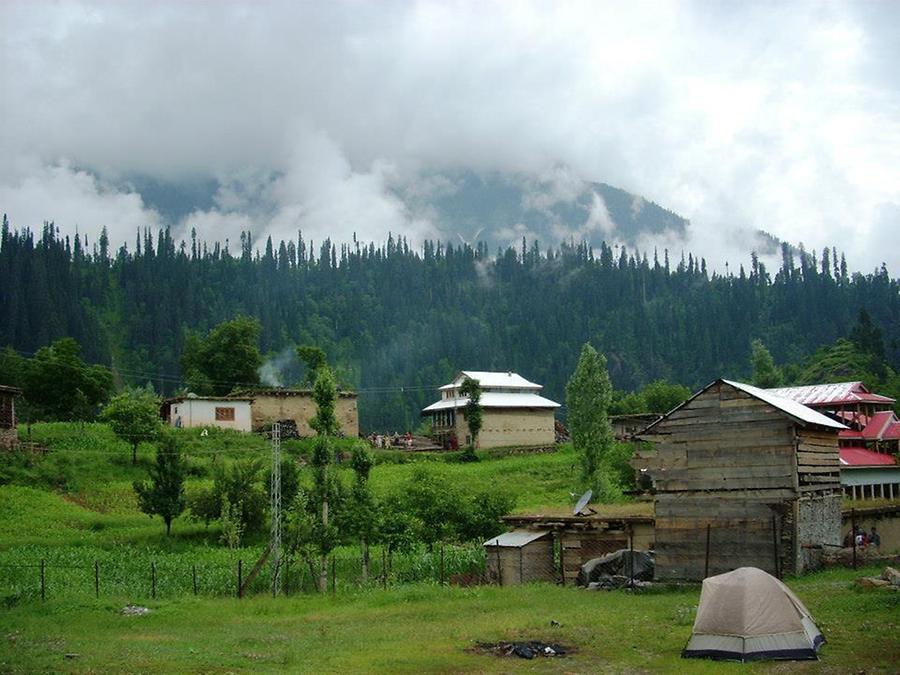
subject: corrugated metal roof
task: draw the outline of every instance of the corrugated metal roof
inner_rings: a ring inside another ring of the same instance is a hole
[[[483,392],[479,401],[482,408],[559,408],[559,404],[536,394],[524,393],[516,394],[489,392]],[[424,413],[445,410],[464,408],[469,401],[468,397],[462,397],[441,400],[428,406],[421,411]]]
[[[775,388],[767,390],[776,395],[790,399],[808,406],[834,405],[861,402],[886,403],[894,403],[893,399],[870,392],[861,381],[819,384],[804,386]]]
[[[891,455],[875,452],[862,447],[842,447],[839,449],[840,455],[840,462],[841,466],[853,467],[872,466],[879,466],[896,465],[896,461]]]
[[[461,371],[456,377],[452,383],[443,386],[438,389],[442,390],[453,389],[460,385],[465,378],[468,377],[479,382],[482,388],[511,388],[541,390],[543,386],[527,380],[516,373],[510,372],[468,371]]]
[[[494,546],[519,548],[528,544],[548,534],[550,530],[514,530],[490,539],[484,542],[483,546]]]
[[[838,429],[846,429],[846,426],[794,400],[776,395],[772,390],[761,389],[744,383],[726,380],[721,381],[743,391],[748,394],[763,401],[800,421],[815,425]]]

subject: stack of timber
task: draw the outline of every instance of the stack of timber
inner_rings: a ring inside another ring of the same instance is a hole
[[[798,573],[811,566],[815,549],[840,543],[840,504],[838,434],[840,425],[804,407],[784,404],[772,396],[758,397],[759,389],[719,379],[644,431],[641,437],[654,443],[654,451],[640,451],[632,464],[649,472],[655,484],[656,544],[656,574],[658,579],[699,579],[743,566],[755,566],[773,574]]]

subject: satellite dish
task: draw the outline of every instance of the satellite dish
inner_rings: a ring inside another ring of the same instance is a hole
[[[591,513],[595,513],[597,512],[587,506],[592,498],[592,490],[588,489],[578,500],[575,507],[574,506],[573,514],[577,516],[586,515],[585,509]]]

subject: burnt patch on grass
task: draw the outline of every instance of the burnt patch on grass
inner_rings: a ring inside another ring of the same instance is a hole
[[[538,640],[529,640],[527,641],[502,641],[493,643],[485,642],[479,642],[465,650],[470,653],[481,654],[488,654],[500,657],[511,657],[531,660],[537,658],[563,658],[576,652],[574,647],[560,644],[555,642],[545,642]]]

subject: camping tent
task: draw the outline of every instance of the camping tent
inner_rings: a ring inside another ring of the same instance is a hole
[[[743,567],[731,572],[704,579],[692,636],[681,655],[686,658],[694,657],[746,661],[772,659],[817,659],[816,651],[825,640],[815,625],[807,609],[788,587],[780,581],[762,570],[751,567]]]

